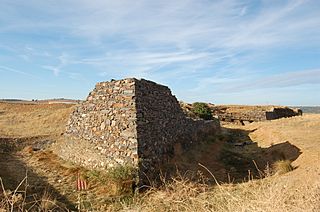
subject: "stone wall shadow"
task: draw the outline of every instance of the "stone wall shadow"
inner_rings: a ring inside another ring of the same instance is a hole
[[[222,128],[222,134],[210,137],[204,140],[202,144],[196,145],[188,151],[183,152],[179,155],[175,155],[171,164],[171,173],[176,173],[169,176],[182,176],[197,181],[199,180],[199,176],[207,179],[208,183],[216,183],[216,180],[221,183],[238,183],[248,181],[249,177],[257,179],[265,177],[262,174],[265,170],[277,161],[282,160],[287,160],[294,161],[302,154],[301,150],[296,146],[287,141],[264,148],[259,147],[258,144],[250,139],[249,134],[255,130],[249,131],[237,129]]]
[[[6,149],[1,148],[0,159],[0,176],[2,180],[4,188],[7,190],[14,191],[19,187],[17,192],[22,194],[26,191],[26,198],[25,202],[29,203],[25,206],[27,207],[30,206],[43,197],[49,195],[50,199],[54,199],[57,201],[57,205],[54,207],[54,211],[75,211],[76,209],[75,205],[69,201],[66,197],[57,191],[48,181],[46,177],[40,176],[36,173],[22,161],[16,151],[10,147]],[[0,189],[0,194],[3,194],[3,189]],[[0,138],[0,142],[2,142],[3,138]],[[26,177],[26,181],[23,181],[25,177]],[[23,182],[20,186],[18,185]],[[0,145],[2,147],[4,145]],[[5,151],[10,150],[12,151]]]
[[[287,141],[280,143],[272,145],[269,147],[263,148],[258,146],[258,143],[254,142],[250,139],[249,134],[255,130],[227,129],[225,127],[225,131],[228,132],[219,157],[221,161],[225,165],[226,171],[228,175],[228,180],[235,182],[243,181],[244,179],[248,179],[249,175],[254,178],[259,178],[264,177],[260,174],[264,174],[267,169],[272,167],[275,162],[282,160],[290,160],[291,162],[297,159],[302,153],[300,149],[296,146]]]

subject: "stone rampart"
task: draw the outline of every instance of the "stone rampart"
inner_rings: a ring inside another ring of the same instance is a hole
[[[66,140],[64,148],[60,151],[59,155],[63,158],[80,164],[86,167],[104,169],[120,165],[131,165],[138,168],[139,172],[140,183],[148,183],[147,179],[155,180],[159,175],[160,170],[164,169],[176,152],[174,147],[178,146],[185,150],[204,139],[206,136],[213,135],[220,130],[219,120],[214,121],[194,120],[185,116],[177,100],[172,94],[168,87],[143,79],[139,80],[132,78],[122,80],[98,83],[95,88],[89,95],[86,100],[76,107],[69,120],[66,131]]]
[[[221,121],[232,122],[238,122],[242,124],[245,122],[255,122],[259,121],[272,120],[282,118],[286,118],[294,116],[302,115],[302,111],[300,109],[296,109],[287,107],[279,106],[214,106],[210,108],[212,109],[214,115],[218,116]]]

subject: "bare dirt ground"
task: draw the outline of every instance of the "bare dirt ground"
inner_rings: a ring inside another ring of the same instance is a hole
[[[55,199],[54,210],[62,211],[67,209],[76,210],[79,200],[79,193],[75,188],[77,174],[81,173],[88,180],[89,190],[81,193],[81,202],[88,208],[94,208],[99,211],[112,210],[151,211],[246,211],[320,211],[320,115],[310,114],[296,117],[250,124],[245,126],[233,125],[223,125],[223,132],[221,136],[209,139],[202,144],[186,153],[176,157],[173,161],[173,165],[177,167],[182,175],[188,176],[188,173],[200,173],[209,179],[209,185],[195,184],[191,181],[174,181],[176,184],[169,184],[163,188],[153,190],[144,194],[129,198],[120,192],[116,185],[105,180],[101,174],[78,167],[57,157],[51,150],[51,144],[60,139],[72,109],[72,105],[58,104],[18,104],[0,103],[0,176],[6,189],[14,190],[25,177],[27,172],[27,181],[20,186],[19,191],[27,189],[29,201],[43,199]],[[265,168],[278,160],[291,160],[295,170],[282,175],[276,175],[260,180],[252,180],[260,177],[261,173]],[[211,173],[215,176],[217,182],[212,178]],[[222,186],[212,185],[219,182]]]
[[[247,126],[244,128],[249,130],[258,129],[250,135],[250,138],[263,148],[267,148],[284,142],[288,142],[300,149],[301,154],[292,164],[297,168],[286,177],[295,182],[298,188],[299,185],[307,182],[311,184],[320,184],[320,116],[315,114],[307,114],[307,115],[288,118],[259,123],[254,123]],[[292,149],[283,148],[283,151],[287,151],[289,155]]]

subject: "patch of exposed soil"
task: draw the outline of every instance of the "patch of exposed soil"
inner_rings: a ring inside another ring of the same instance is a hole
[[[174,160],[172,162],[174,167],[173,171],[174,173],[177,169],[181,175],[194,176],[200,171],[202,176],[204,176],[209,179],[209,182],[216,183],[216,181],[223,183],[235,183],[248,181],[253,178],[260,179],[264,170],[279,160],[288,160],[293,161],[297,159],[301,153],[299,148],[287,141],[270,146],[265,148],[259,147],[257,142],[252,141],[249,134],[254,132],[256,130],[247,130],[228,128],[223,128],[221,133],[218,137],[209,139],[205,142],[194,147],[188,151],[175,156]]]
[[[0,154],[0,176],[5,189],[13,191],[17,189],[19,193],[27,192],[26,202],[30,202],[29,206],[31,207],[35,201],[39,201],[46,195],[50,195],[55,202],[56,200],[56,209],[62,211],[66,210],[66,208],[75,209],[74,204],[55,186],[60,176],[59,174],[51,162],[52,156],[44,154],[48,151],[44,149],[52,142],[42,137],[36,137],[32,138],[0,138],[0,147],[2,151]],[[38,172],[42,169],[47,169],[43,174]],[[36,164],[37,160],[41,163]]]

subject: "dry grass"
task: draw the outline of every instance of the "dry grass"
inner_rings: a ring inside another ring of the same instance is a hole
[[[254,181],[250,181],[246,183],[234,185],[229,184],[213,186],[208,186],[204,184],[193,183],[186,180],[176,180],[171,183],[166,184],[163,189],[154,189],[149,191],[145,194],[135,199],[134,204],[124,207],[124,210],[133,211],[255,211],[268,211],[272,212],[277,211],[318,211],[320,208],[320,185],[303,185],[303,189],[309,189],[308,195],[300,188],[294,187],[290,182],[280,181],[276,178],[272,177],[268,179]]]
[[[24,104],[4,103],[0,103],[0,135],[4,137],[31,137],[47,135],[58,135],[64,132],[65,127],[68,118],[72,110],[72,105],[62,104]]]
[[[14,191],[6,190],[3,183],[1,177],[0,180],[1,189],[0,194],[0,212],[5,211],[11,211],[9,212],[18,211],[22,212],[27,211],[40,211],[44,212],[51,211],[67,211],[67,209],[60,206],[58,202],[46,191],[43,193],[42,197],[38,199],[34,199],[29,196],[27,190],[28,190],[28,186],[27,182],[28,178],[27,175],[19,184]]]
[[[50,195],[50,193],[46,192],[45,191],[41,199],[39,199],[41,200],[36,202],[38,202],[38,206],[41,211],[52,211],[59,208],[59,207],[55,198]]]
[[[273,172],[276,174],[284,174],[286,173],[294,170],[294,167],[292,165],[290,160],[281,160],[277,161],[273,164],[272,165]]]
[[[310,185],[308,184],[302,185],[298,188],[294,187],[292,183],[281,180],[275,177],[271,177],[266,179],[251,181],[241,184],[227,184],[211,186],[204,184],[191,182],[186,179],[176,179],[171,182],[167,182],[162,188],[153,188],[146,192],[135,196],[128,199],[118,198],[106,205],[96,206],[94,208],[100,207],[103,211],[193,211],[231,211],[262,212],[288,211],[292,212],[299,211],[319,211],[320,207],[320,184]],[[0,201],[0,211],[24,211],[28,208],[37,211],[64,211],[49,194],[45,193],[41,199],[30,202],[26,202],[23,195],[11,193]],[[306,196],[305,190],[309,190]]]
[[[271,165],[271,169],[280,170],[284,172],[291,171],[286,174],[280,175],[274,175],[261,180],[251,180],[245,183],[235,184],[208,185],[201,182],[193,182],[189,180],[180,178],[166,183],[160,188],[152,188],[144,193],[133,195],[125,195],[118,190],[123,188],[115,184],[109,176],[75,167],[71,164],[65,164],[58,158],[51,153],[46,151],[32,152],[31,148],[24,149],[25,157],[20,159],[39,176],[45,176],[49,183],[60,193],[66,196],[76,204],[77,198],[74,186],[76,174],[80,171],[87,177],[89,188],[81,197],[83,202],[83,207],[92,208],[98,211],[233,211],[320,211],[320,169],[319,165],[320,157],[320,115],[307,115],[305,116],[251,124],[242,128],[246,130],[258,129],[249,135],[252,140],[257,142],[260,147],[270,147],[271,142],[275,145],[287,141],[300,148],[302,153],[292,164],[284,161]],[[0,103],[0,135],[12,137],[30,137],[47,135],[56,136],[63,132],[69,115],[72,109],[69,105],[40,105],[8,104]],[[24,200],[25,195],[24,190],[10,193],[3,188],[0,194],[0,211],[10,211],[14,202],[14,211],[25,211],[26,204],[31,202]],[[35,211],[44,211],[49,210],[58,211],[63,209],[59,207],[54,195],[45,194],[31,203]],[[212,145],[215,150],[217,143],[213,142]],[[208,153],[207,158],[215,157]],[[298,167],[292,171],[292,166]],[[215,170],[209,169],[216,175]]]

